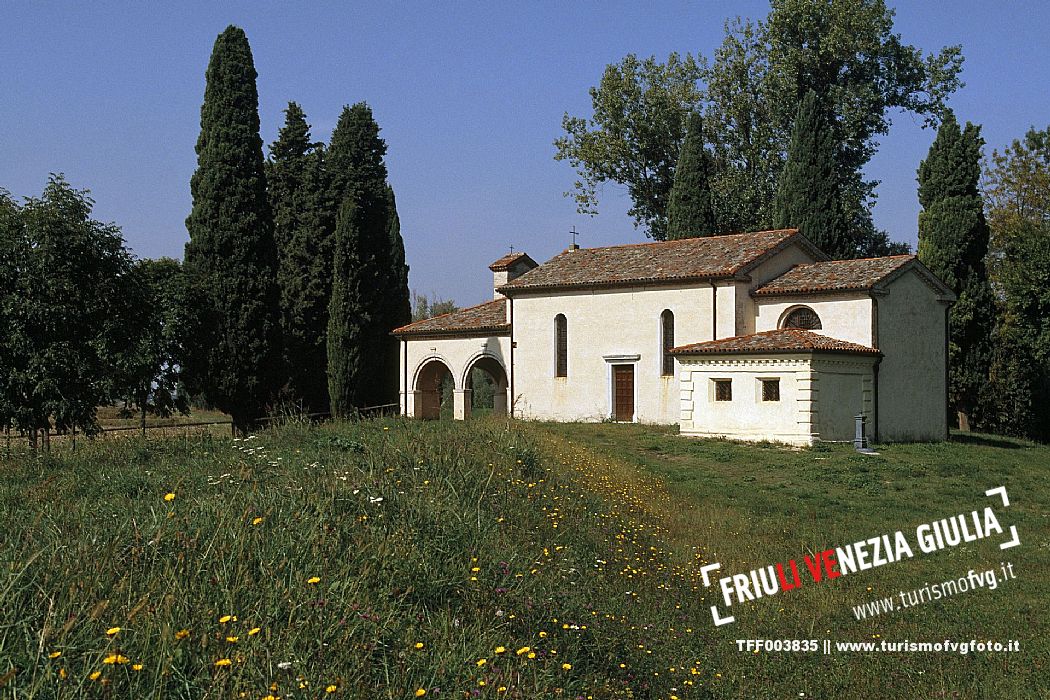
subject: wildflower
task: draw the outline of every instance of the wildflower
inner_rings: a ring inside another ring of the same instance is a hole
[[[541,638],[546,638],[548,635],[549,634],[545,631],[540,631],[538,636]]]
[[[507,688],[506,686],[500,686],[496,689],[498,693],[502,693],[506,692]]]
[[[60,668],[59,671],[59,679],[64,680],[67,676],[66,670],[64,668]]]
[[[227,636],[226,639],[227,642],[233,644],[231,643],[236,643],[240,640],[238,636]]]
[[[224,624],[227,623],[233,619],[233,615],[223,615],[218,620],[220,624]]]
[[[330,694],[333,693],[337,692],[337,686],[333,684],[334,685],[329,685],[325,688],[325,692]]]
[[[49,657],[51,659],[55,659],[61,656],[62,652],[60,651],[55,651],[51,653],[50,652]]]
[[[521,648],[520,648],[516,651],[516,655],[520,656],[525,654],[529,652],[530,651],[530,647],[526,646]]]
[[[257,634],[261,631],[259,627],[255,627],[251,629],[250,629],[247,634],[249,637]]]
[[[219,667],[226,667],[231,665],[232,661],[228,658],[224,658],[217,660],[214,664],[214,666]]]
[[[414,645],[415,650],[416,649],[423,649],[424,647],[424,643],[420,642],[416,642]]]
[[[106,635],[111,637],[116,635],[121,631],[121,627],[111,627],[106,631]]]
[[[536,653],[531,651],[527,654],[527,658],[530,659],[535,659],[536,657]]]
[[[495,654],[500,654],[505,653],[506,649],[504,646],[498,646],[494,651]]]
[[[89,679],[93,681],[97,680],[100,676],[101,675],[101,671],[94,671],[89,675]]]
[[[315,576],[308,579],[307,583],[311,585],[314,585],[320,582],[320,578],[316,576]]]
[[[127,663],[129,659],[125,656],[118,654],[113,654],[106,656],[103,660],[103,664],[109,665],[118,664],[123,664]]]
[[[132,669],[135,671],[141,671],[143,668],[143,664],[139,663],[137,663],[132,665]]]
[[[426,695],[426,690],[422,688],[418,688],[414,693],[415,697],[421,697],[425,695]]]
[[[264,520],[264,518],[260,516],[256,516],[252,521],[252,525],[257,525],[261,524]]]
[[[480,658],[476,663],[477,666],[480,667],[484,666],[487,662],[487,658]]]
[[[571,670],[572,666],[570,663],[563,663],[561,667],[562,667],[562,669],[566,671]]]
[[[165,494],[164,499],[165,502],[172,502],[175,498],[175,493],[173,492],[169,492]]]
[[[187,629],[182,629],[178,631],[174,635],[176,640],[180,640],[188,637],[190,633]]]

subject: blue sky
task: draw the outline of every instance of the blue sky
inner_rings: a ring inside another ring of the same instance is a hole
[[[98,219],[119,223],[130,246],[142,257],[182,256],[205,67],[216,35],[231,22],[246,29],[258,69],[263,140],[274,140],[288,100],[301,103],[317,137],[327,139],[343,105],[363,100],[371,104],[389,148],[388,166],[397,197],[414,289],[470,305],[491,296],[489,263],[514,246],[542,262],[566,247],[575,224],[584,247],[645,240],[624,214],[629,205],[623,190],[607,185],[598,218],[577,215],[572,201],[562,196],[575,178],[570,166],[552,159],[563,113],[590,115],[588,88],[597,83],[604,67],[631,52],[663,58],[671,51],[711,54],[722,38],[724,19],[733,16],[763,17],[769,10],[766,2],[710,0],[666,3],[578,2],[479,3],[236,2],[126,3],[6,2],[0,60],[0,184],[17,196],[39,194],[50,172],[63,172],[76,187],[92,189]],[[982,124],[989,150],[1050,122],[1050,63],[1045,28],[1050,25],[1050,4],[1036,3],[898,3],[896,28],[907,42],[928,50],[960,42],[966,57],[963,89],[950,100],[960,119]],[[916,243],[915,171],[934,135],[910,115],[894,115],[893,124],[867,174],[882,181],[874,218],[895,239]]]

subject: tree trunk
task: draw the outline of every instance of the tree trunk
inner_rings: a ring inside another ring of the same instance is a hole
[[[970,426],[969,413],[964,410],[957,410],[957,416],[959,429],[964,432],[970,432]]]
[[[140,401],[140,425],[142,437],[145,438],[146,436],[146,416],[147,414],[145,401]]]

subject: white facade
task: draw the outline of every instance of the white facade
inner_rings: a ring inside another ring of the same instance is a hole
[[[864,414],[870,437],[879,440],[943,440],[947,433],[946,378],[947,308],[955,297],[919,263],[910,257],[822,263],[819,252],[796,232],[772,249],[745,259],[723,250],[727,263],[702,279],[659,278],[711,252],[674,243],[584,251],[568,251],[542,266],[512,255],[494,263],[496,301],[396,331],[402,338],[402,411],[408,416],[435,417],[435,378],[444,371],[452,376],[455,418],[470,416],[472,368],[483,368],[497,381],[497,411],[528,419],[563,421],[625,420],[665,424],[679,422],[682,434],[802,444],[853,439],[855,415]],[[809,348],[748,346],[780,328],[802,307],[820,319],[812,332],[840,343]],[[637,281],[608,278],[620,261],[640,269]],[[743,349],[716,351],[704,343],[738,338]],[[715,380],[732,383],[732,399],[716,401]],[[763,396],[763,381],[777,383],[776,401]],[[813,274],[813,284],[792,287],[784,281]],[[654,260],[651,280],[643,266],[650,251]],[[747,245],[746,235],[724,237],[723,248],[734,237]]]

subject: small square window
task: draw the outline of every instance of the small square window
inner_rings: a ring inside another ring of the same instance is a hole
[[[732,401],[732,381],[728,379],[721,379],[719,380],[714,380],[715,394],[715,401]]]
[[[762,381],[762,402],[775,402],[780,401],[780,379],[767,379]]]

